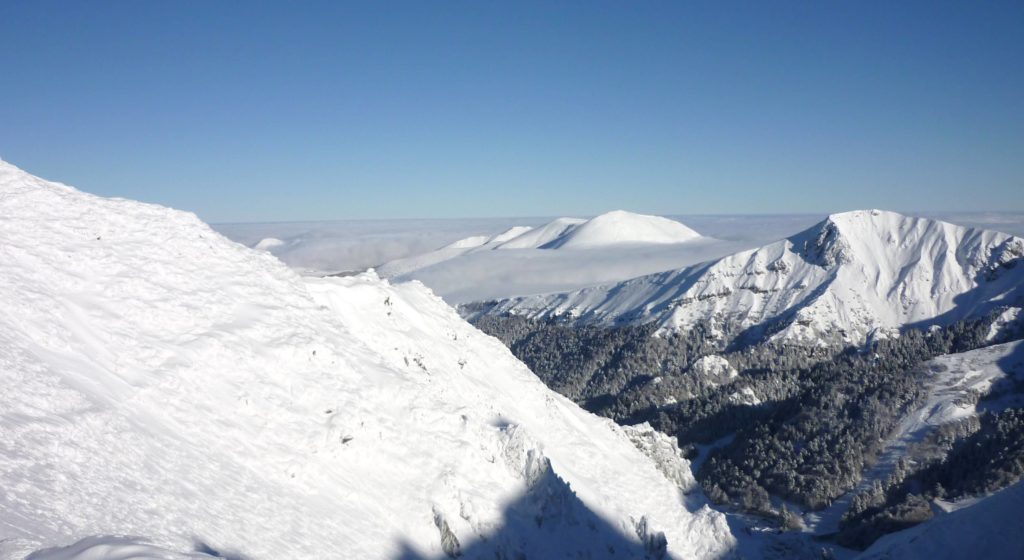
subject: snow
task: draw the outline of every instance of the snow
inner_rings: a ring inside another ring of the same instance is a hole
[[[987,395],[1000,380],[1011,378],[1024,380],[1024,360],[1020,356],[1024,349],[1024,340],[990,346],[966,352],[939,356],[921,365],[927,376],[925,387],[927,394],[924,404],[908,412],[887,439],[882,450],[874,464],[864,472],[858,485],[824,510],[807,514],[805,521],[814,532],[825,534],[837,531],[840,519],[849,507],[854,496],[870,488],[876,481],[883,482],[891,475],[900,459],[912,458],[913,446],[919,443],[938,426],[977,415],[984,410],[1000,410],[1011,402],[999,398],[976,403],[978,395]]]
[[[473,252],[490,250],[498,248],[508,240],[517,238],[534,229],[529,226],[516,226],[494,236],[480,235],[467,237],[456,241],[436,250],[387,262],[376,269],[377,273],[385,278],[403,277],[404,280],[412,279],[407,277],[410,273],[442,263]]]
[[[485,219],[415,219],[349,220],[306,222],[215,224],[212,228],[232,240],[252,248],[265,238],[280,239],[284,244],[271,248],[270,252],[283,262],[302,274],[320,276],[344,272],[361,272],[388,262],[431,252],[459,240],[472,236],[496,236],[515,226],[533,226],[545,223],[549,218],[489,218]]]
[[[576,227],[586,222],[586,220],[575,218],[562,217],[554,220],[540,227],[534,228],[506,241],[500,245],[502,249],[536,249],[544,247],[559,240],[564,236],[571,233]]]
[[[272,238],[265,238],[259,241],[254,247],[255,249],[269,251],[274,248],[284,246],[285,242],[279,239],[270,237]]]
[[[998,232],[966,228],[949,223],[876,210],[840,213],[790,238],[705,263],[612,284],[570,292],[508,299],[492,311],[538,317],[572,316],[585,323],[616,324],[623,321],[659,323],[662,332],[688,328],[700,322],[732,323],[744,329],[778,319],[786,324],[774,337],[798,344],[861,343],[878,330],[950,323],[1015,301],[1024,295],[1024,266],[1018,266],[1024,253],[1024,240]]]
[[[716,355],[708,355],[702,357],[696,361],[692,367],[694,372],[714,383],[726,382],[737,377],[738,373],[724,357]]]
[[[458,240],[436,250],[391,261],[375,269],[381,276],[396,281],[420,280],[452,304],[571,289],[592,285],[596,282],[618,281],[641,274],[680,266],[727,253],[735,244],[702,237],[679,222],[665,218],[614,211],[589,219],[560,218],[538,227],[514,227],[494,236],[473,236]]]
[[[495,236],[515,226],[534,227],[549,223],[551,217],[506,217],[500,218],[426,219],[374,219],[301,222],[239,223],[211,224],[214,229],[235,241],[253,247],[262,239],[270,237],[284,241],[285,245],[273,248],[271,252],[294,269],[312,275],[324,275],[345,271],[361,271],[398,259],[423,254],[470,236]],[[826,217],[822,214],[703,215],[666,215],[698,231],[706,240],[715,239],[721,250],[706,254],[701,260],[713,259],[746,249],[755,248],[792,235],[814,225]],[[921,213],[916,215],[938,219],[968,227],[1000,231],[1024,237],[1024,213],[993,212],[977,213],[955,213]],[[659,269],[645,267],[629,275],[613,279],[598,277],[590,286],[680,267],[700,261],[691,261],[670,263]],[[449,290],[444,284],[427,284],[440,295]],[[584,286],[569,286],[556,291],[575,289]],[[503,297],[528,294],[514,292]]]
[[[653,461],[660,471],[670,480],[674,482],[685,494],[700,490],[698,484],[692,473],[689,461],[684,458],[675,437],[669,436],[652,428],[648,422],[635,425],[622,427],[624,431],[637,448]]]
[[[376,270],[383,276],[397,282],[412,280],[421,281],[452,305],[457,304],[578,289],[602,283],[617,282],[643,274],[683,266],[727,254],[737,246],[733,243],[702,239],[682,244],[617,245],[583,250],[516,249],[512,250],[475,250],[445,255],[430,262],[427,255],[390,263]]]
[[[676,221],[661,217],[636,214],[619,210],[602,214],[579,224],[560,236],[541,247],[568,249],[590,248],[621,244],[659,244],[682,243],[701,237],[697,232]]]
[[[442,248],[442,250],[447,249],[469,249],[478,247],[488,242],[489,238],[486,236],[472,236],[457,241]]]
[[[707,557],[723,554],[736,544],[722,515],[707,508],[686,509],[678,480],[637,448],[628,433],[549,390],[498,341],[475,330],[420,283],[392,285],[369,273],[340,278],[302,278],[269,254],[228,241],[190,214],[122,199],[103,199],[33,177],[0,161],[0,302],[0,383],[0,558],[70,559],[115,558],[200,558],[202,554],[259,558],[351,558],[439,557],[458,548],[469,558],[520,551],[530,557],[575,553],[604,556],[612,545],[623,558],[659,544],[663,535],[671,555]]]
[[[906,530],[884,536],[858,557],[865,560],[929,560],[939,558],[1024,558],[1024,518],[1019,514],[1024,508],[1024,483],[1018,483],[974,504],[947,514],[938,516],[929,521]]]
[[[86,537],[77,542],[67,546],[49,548],[29,554],[25,560],[197,560],[224,557],[210,555],[202,552],[180,553],[156,546],[137,538],[104,536],[100,537]],[[0,556],[5,552],[0,547]]]
[[[762,402],[750,386],[746,386],[737,391],[730,394],[730,400],[737,404],[748,406],[755,406],[761,404]]]
[[[1021,314],[1022,307],[1009,307],[1000,313],[992,324],[986,337],[987,342],[1017,338],[1024,334],[1024,315]]]
[[[663,244],[682,243],[700,238],[698,233],[679,222],[663,217],[637,214],[616,209],[587,220],[565,217],[559,218],[537,228],[531,228],[516,236],[506,235],[500,241],[497,249],[588,249],[627,244]]]
[[[503,244],[513,239],[520,237],[533,229],[531,226],[515,226],[502,233],[492,237],[489,241],[493,244]]]

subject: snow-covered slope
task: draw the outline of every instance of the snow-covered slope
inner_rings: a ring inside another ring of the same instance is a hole
[[[566,234],[548,244],[552,248],[590,248],[610,245],[635,243],[653,244],[680,243],[696,239],[701,236],[695,231],[677,221],[657,216],[641,215],[623,211],[613,211],[595,217],[579,225]]]
[[[503,232],[491,237],[485,235],[468,237],[458,240],[436,250],[388,262],[377,268],[376,272],[383,278],[392,278],[400,276],[447,261],[474,251],[489,250],[499,247],[508,240],[513,239],[525,234],[534,228],[527,226],[515,226]]]
[[[534,228],[508,240],[501,244],[499,248],[508,249],[536,249],[545,247],[570,233],[586,220],[576,218],[562,217],[554,220],[542,226]]]
[[[1024,340],[988,346],[965,352],[938,356],[920,366],[926,374],[924,388],[926,396],[922,404],[907,413],[883,444],[880,452],[871,466],[862,473],[861,479],[856,487],[825,509],[805,515],[805,524],[820,535],[838,531],[840,519],[850,506],[854,496],[871,488],[872,484],[884,482],[893,472],[901,460],[918,460],[924,462],[926,458],[914,457],[914,446],[922,441],[937,427],[985,412],[1000,411],[1010,407],[1019,408],[1024,404],[1021,393],[1004,389],[1024,381]],[[978,395],[988,395],[979,403]]]
[[[674,220],[615,211],[587,220],[560,218],[538,227],[514,227],[492,237],[477,235],[458,240],[435,250],[388,262],[375,269],[379,276],[397,281],[420,280],[451,304],[575,289],[628,279],[642,274],[672,269],[723,255],[749,246],[699,236],[693,230]]]
[[[517,226],[495,236],[471,236],[454,242],[434,251],[389,262],[379,267],[378,273],[387,278],[405,274],[440,263],[471,252],[499,249],[589,249],[627,245],[655,245],[680,243],[701,238],[698,233],[676,221],[660,217],[635,214],[623,211],[612,211],[587,220],[572,218],[559,218],[539,227]]]
[[[1024,509],[1024,483],[1018,483],[980,501],[973,505],[936,518],[912,528],[882,537],[858,558],[866,560],[922,560],[967,558],[1006,559],[1024,558],[1024,518],[1021,514]]]
[[[657,322],[665,329],[683,329],[704,321],[715,327],[727,325],[736,331],[773,322],[780,331],[774,336],[794,342],[815,343],[825,340],[859,343],[872,334],[880,335],[905,326],[949,323],[997,305],[1016,303],[1024,292],[1024,240],[1003,233],[966,228],[935,220],[910,217],[891,212],[872,210],[835,214],[810,229],[784,240],[700,265],[639,278],[613,285],[560,294],[521,298],[500,302],[491,312],[509,312],[536,317],[566,316],[588,323]]]
[[[655,244],[680,243],[700,238],[698,233],[677,221],[657,216],[642,215],[619,210],[606,213],[587,220],[571,218],[560,218],[509,240],[497,247],[501,249],[553,249],[560,248],[569,249],[592,248],[624,244]]]
[[[255,559],[440,557],[460,551],[469,558],[521,551],[529,557],[570,554],[625,557],[666,545],[675,556],[710,557],[724,553],[734,542],[722,516],[705,508],[691,513],[682,506],[679,470],[651,460],[625,432],[550,391],[497,341],[478,332],[420,284],[392,286],[373,275],[303,280],[270,255],[226,240],[190,214],[125,200],[100,198],[33,177],[0,161],[0,399],[0,558],[21,558],[33,550],[48,548],[33,558],[174,558],[216,556]]]

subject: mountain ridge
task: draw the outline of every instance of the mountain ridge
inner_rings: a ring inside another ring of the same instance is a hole
[[[822,340],[850,344],[860,343],[870,336],[888,336],[905,327],[948,323],[1001,303],[1012,304],[1023,295],[1024,267],[1016,267],[1024,254],[1024,240],[1002,233],[963,227],[939,221],[876,210],[835,213],[811,228],[777,242],[678,270],[649,275],[624,282],[565,293],[516,298],[497,302],[484,312],[521,314],[531,318],[556,318],[590,324],[657,323],[665,333],[704,323],[714,332],[724,329],[747,330],[781,320],[772,338],[810,345]],[[467,315],[480,313],[467,305]]]
[[[464,548],[485,555],[546,550],[603,552],[614,543],[624,556],[658,545],[670,555],[724,554],[735,542],[721,513],[683,507],[679,480],[670,480],[624,430],[585,412],[549,390],[497,341],[478,332],[417,282],[393,287],[371,273],[342,278],[303,279],[266,252],[248,249],[217,234],[192,214],[127,200],[96,197],[0,163],[0,298],[6,309],[0,320],[0,481],[0,509],[0,558],[20,558],[45,548],[39,558],[93,557],[116,550],[158,557],[169,551],[199,557],[222,551],[252,558],[445,556]],[[133,535],[149,541],[152,551],[104,540],[103,535]],[[675,468],[689,468],[680,455]]]

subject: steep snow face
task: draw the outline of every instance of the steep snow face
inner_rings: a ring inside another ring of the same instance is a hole
[[[566,293],[501,301],[492,312],[509,312],[536,317],[568,316],[589,323],[658,322],[665,330],[686,329],[702,321],[712,327],[727,325],[735,331],[776,322],[775,338],[806,345],[827,342],[861,343],[869,336],[912,325],[923,326],[952,322],[998,305],[1015,303],[1024,293],[1023,240],[1003,233],[965,228],[939,221],[912,217],[872,209],[833,215],[819,224],[788,239],[690,268],[642,277],[614,285]]]
[[[190,214],[125,200],[99,198],[31,176],[7,164],[0,163],[0,383],[0,558],[18,558],[47,547],[34,558],[186,558],[214,552],[248,558],[373,558],[507,555],[518,550],[530,557],[573,552],[605,557],[612,546],[622,558],[644,550],[698,558],[723,554],[735,543],[722,516],[705,508],[691,512],[681,506],[680,472],[669,477],[622,430],[550,391],[497,341],[478,332],[420,284],[390,286],[373,275],[303,280],[270,255],[227,241]]]

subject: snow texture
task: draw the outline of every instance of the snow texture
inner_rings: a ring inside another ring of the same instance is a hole
[[[688,483],[681,457],[672,476],[638,449],[626,431],[585,411],[548,389],[497,340],[479,333],[418,282],[393,286],[369,273],[340,278],[303,279],[265,251],[255,251],[223,238],[190,214],[126,200],[100,198],[33,177],[0,161],[0,298],[5,308],[0,323],[0,558],[68,559],[123,558],[395,558],[559,555],[717,557],[736,544],[722,515],[707,508],[685,509],[679,477]]]
[[[716,384],[729,381],[735,379],[739,374],[724,357],[716,355],[707,355],[697,360],[692,367],[694,372],[709,381]]]
[[[823,510],[806,514],[805,523],[815,532],[825,534],[837,531],[841,517],[848,509],[854,496],[868,489],[876,482],[883,482],[893,473],[899,461],[913,456],[912,449],[937,427],[988,411],[999,411],[1011,406],[1019,408],[1024,405],[1018,392],[1011,391],[1006,395],[998,395],[1001,386],[1010,386],[1024,381],[1024,340],[980,348],[966,352],[939,356],[921,365],[926,375],[927,396],[923,404],[906,414],[893,432],[889,434],[877,459],[864,473],[857,486]],[[979,397],[984,395],[990,396],[979,403]]]
[[[380,276],[397,281],[420,280],[451,304],[579,288],[603,282],[624,280],[640,274],[673,268],[728,253],[737,244],[703,237],[679,222],[665,218],[614,211],[590,219],[560,218],[537,227],[514,227],[495,236],[469,236],[432,251],[394,260],[375,269]]]
[[[935,518],[912,528],[882,537],[858,558],[865,560],[929,560],[943,558],[1014,559],[1024,558],[1024,518],[1020,514],[1024,509],[1024,483],[1018,483],[972,505]]]
[[[501,244],[498,249],[570,249],[593,248],[624,244],[666,244],[687,242],[701,237],[698,233],[677,221],[661,217],[637,214],[619,210],[606,213],[587,220],[572,218],[560,218],[540,227],[526,232]]]
[[[383,277],[390,278],[405,275],[474,252],[496,250],[565,249],[596,249],[628,245],[654,245],[675,244],[699,239],[700,235],[681,223],[661,217],[640,215],[622,211],[614,211],[586,220],[571,218],[559,218],[539,227],[517,226],[495,236],[471,236],[451,243],[435,251],[395,260],[378,267],[377,272]]]
[[[513,313],[533,317],[568,317],[581,322],[612,325],[627,322],[657,322],[662,332],[685,329],[702,322],[715,326],[727,323],[742,330],[780,321],[776,339],[803,344],[845,343],[860,344],[870,336],[888,336],[902,328],[948,324],[1002,305],[1014,305],[1024,293],[1024,240],[1003,233],[967,228],[940,221],[875,210],[839,213],[792,237],[756,249],[740,252],[714,261],[605,286],[564,293],[510,299],[493,308],[493,313]]]

